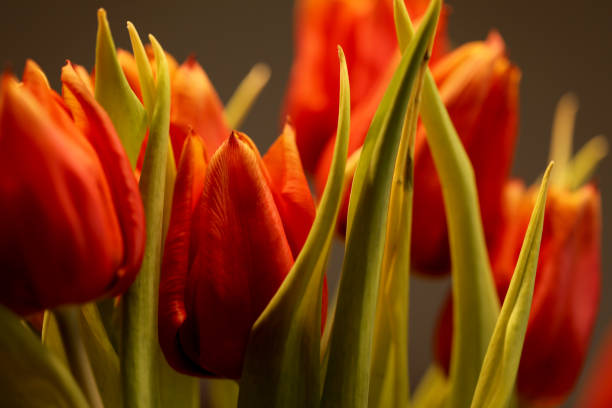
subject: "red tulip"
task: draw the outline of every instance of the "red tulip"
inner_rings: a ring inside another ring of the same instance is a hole
[[[609,408],[612,404],[612,328],[610,328],[607,335],[594,360],[594,366],[587,377],[586,384],[579,399],[578,407],[585,408]]]
[[[64,99],[50,89],[46,77],[35,63],[27,61],[22,85],[10,74],[3,74],[0,95],[0,258],[1,269],[0,302],[20,314],[24,315],[65,304],[87,302],[101,297],[119,294],[130,285],[138,271],[144,250],[144,214],[137,184],[124,151],[108,116],[94,99],[88,86],[69,63],[62,71]]]
[[[339,75],[337,67],[337,45],[341,45],[346,56],[351,82],[351,111],[375,99],[376,106],[382,95],[379,91],[380,85],[386,85],[399,60],[399,56],[393,14],[393,0],[363,0],[359,1],[339,0],[300,0],[296,6],[295,54],[285,104],[285,114],[289,116],[296,127],[297,143],[304,166],[309,172],[314,172],[322,151],[336,130],[338,109]],[[432,59],[433,63],[443,54],[447,46],[446,33],[446,12],[441,16]],[[427,8],[428,0],[405,0],[410,16],[418,22]]]
[[[506,59],[504,43],[500,36],[494,31],[485,42],[475,42],[466,44],[439,60],[432,70],[439,92],[474,167],[482,217],[486,235],[489,239],[496,227],[503,186],[509,172],[513,156],[517,125],[519,70]],[[450,267],[450,258],[445,213],[440,183],[426,139],[425,127],[421,124],[418,129],[415,146],[414,167],[413,239],[411,253],[412,265],[418,272],[430,274],[447,273]],[[349,155],[362,145],[380,98],[375,98],[352,112]],[[323,191],[332,157],[334,139],[332,139],[323,153],[316,175],[317,192]],[[349,190],[339,217],[339,226],[344,230],[348,205]],[[381,97],[386,87],[385,83],[378,92]]]
[[[546,406],[558,406],[567,396],[574,386],[583,365],[598,308],[600,289],[601,222],[600,195],[595,186],[589,185],[573,192],[551,186],[548,196],[537,272],[532,304],[517,380],[517,389],[521,398],[537,405]],[[514,270],[537,192],[534,188],[526,191],[520,182],[512,182],[507,185],[503,218],[497,237],[497,242],[491,252],[492,266],[500,300],[504,298]],[[447,370],[450,358],[452,323],[451,304],[448,300],[438,323],[436,335],[436,360]]]
[[[299,159],[292,128],[286,125],[284,132],[262,160],[252,141],[244,134],[235,132],[221,145],[208,162],[203,140],[193,134],[187,137],[179,163],[171,217],[162,269],[159,306],[159,327],[160,343],[169,364],[179,371],[190,374],[239,378],[251,327],[275,293],[289,271],[305,240],[315,215],[315,208]]]

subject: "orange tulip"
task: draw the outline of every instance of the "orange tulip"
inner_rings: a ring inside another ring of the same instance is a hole
[[[598,308],[600,290],[601,226],[600,194],[593,185],[588,185],[572,193],[554,186],[549,189],[538,266],[530,315],[517,380],[517,387],[520,398],[540,406],[559,406],[573,388],[583,365]],[[506,188],[502,222],[497,234],[497,241],[491,251],[492,266],[500,300],[504,298],[515,267],[537,193],[536,189],[525,190],[521,182],[510,182]],[[450,357],[452,322],[451,302],[447,301],[439,321],[436,336],[436,359],[443,367],[448,368]]]
[[[505,46],[499,34],[492,32],[486,42],[468,43],[442,58],[432,69],[441,97],[447,108],[454,125],[474,167],[482,217],[486,235],[489,240],[496,227],[503,186],[509,172],[513,156],[517,125],[519,70],[509,62],[505,55]],[[411,253],[412,265],[418,272],[430,274],[447,273],[450,266],[450,257],[443,199],[440,183],[426,139],[426,132],[422,123],[418,129],[415,145],[414,166],[413,236]],[[379,98],[374,98],[367,104],[353,111],[349,155],[362,145],[378,103]],[[316,175],[317,192],[323,191],[332,157],[334,139],[332,139],[323,153]],[[348,191],[340,216],[339,225],[345,227],[349,193]],[[382,97],[386,84],[378,90]]]
[[[587,377],[586,384],[579,399],[578,407],[585,408],[609,408],[612,404],[612,328],[610,328],[607,335],[596,356],[594,366]]]
[[[252,141],[242,133],[234,132],[207,161],[206,147],[201,139],[193,134],[188,136],[179,162],[170,223],[162,268],[159,307],[159,327],[160,343],[169,364],[179,371],[189,374],[240,378],[245,350],[252,325],[264,309],[286,276],[303,245],[315,215],[315,207],[301,166],[292,128],[286,125],[283,133],[262,159]],[[326,308],[326,293],[324,293],[324,312]]]
[[[399,60],[399,56],[393,14],[393,0],[299,0],[296,5],[295,54],[285,104],[285,114],[289,116],[296,127],[297,143],[304,166],[310,173],[315,171],[321,153],[336,130],[338,108],[339,76],[337,65],[337,45],[341,45],[346,56],[351,84],[351,111],[362,105],[369,105],[373,99],[376,107],[382,96],[378,88],[386,85]],[[447,49],[446,31],[446,11],[441,17],[432,57],[432,65]],[[428,0],[406,0],[406,5],[411,17],[418,22],[427,8]]]
[[[145,237],[143,209],[137,184],[124,151],[108,116],[94,99],[89,87],[70,63],[62,69],[63,99],[49,87],[46,77],[34,62],[27,61],[22,85],[10,74],[3,74],[0,95],[0,259],[1,269],[0,302],[20,314],[24,315],[65,304],[87,302],[101,297],[119,294],[130,285],[139,269],[143,254]]]

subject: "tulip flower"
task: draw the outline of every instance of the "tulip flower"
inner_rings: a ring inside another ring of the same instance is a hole
[[[475,173],[482,217],[486,236],[490,239],[498,221],[499,208],[503,187],[511,166],[517,129],[518,87],[520,76],[518,68],[510,63],[505,55],[505,47],[500,35],[493,31],[485,42],[468,43],[442,58],[431,70],[445,104],[455,127],[471,160]],[[411,253],[412,265],[419,273],[438,274],[448,272],[450,265],[446,220],[440,183],[426,139],[426,129],[420,124],[417,133],[414,156],[414,169],[413,235]],[[363,143],[377,105],[377,101],[373,100],[354,111],[352,116],[349,154],[354,153]],[[322,154],[316,176],[316,187],[319,192],[324,188],[333,149],[333,138]],[[345,227],[349,193],[348,191],[340,214],[339,225]]]
[[[262,159],[252,141],[244,134],[235,131],[207,161],[207,148],[202,139],[192,133],[187,138],[179,161],[170,222],[162,268],[159,307],[159,329],[160,343],[169,364],[180,372],[197,375],[239,378],[251,327],[273,296],[291,268],[305,241],[315,215],[315,207],[301,166],[292,128],[287,125],[282,134]]]
[[[587,185],[573,192],[553,185],[549,190],[532,305],[517,380],[517,388],[520,398],[538,406],[557,406],[565,399],[574,386],[583,365],[598,308],[600,288],[601,222],[600,194],[593,185]],[[526,190],[520,181],[509,182],[505,190],[502,222],[497,233],[497,241],[491,250],[491,261],[499,297],[503,301],[511,279],[537,191],[533,189]],[[452,334],[452,319],[451,302],[447,301],[438,324],[435,341],[436,359],[441,366],[448,369]]]
[[[296,128],[297,145],[305,168],[311,172],[315,171],[321,153],[335,133],[337,121],[339,82],[336,47],[341,45],[346,55],[351,83],[351,111],[362,105],[373,105],[372,116],[399,60],[399,54],[394,23],[392,0],[369,0],[361,1],[339,0],[324,1],[318,0],[299,0],[296,5],[295,53],[285,103],[285,114],[290,117]],[[445,11],[440,19],[432,57],[433,65],[447,48]],[[406,6],[413,20],[418,22],[423,15],[429,2],[425,0],[406,0]]]
[[[10,73],[2,76],[0,95],[0,259],[1,269],[0,302],[17,313],[25,315],[66,304],[81,303],[121,293],[130,285],[139,269],[144,249],[144,214],[137,184],[122,146],[107,114],[95,100],[88,86],[69,62],[62,70],[63,99],[49,87],[46,77],[34,62],[28,60],[21,85]]]
[[[579,400],[578,407],[585,408],[606,408],[612,406],[612,389],[611,385],[612,371],[612,328],[610,328],[607,335],[594,360],[594,366],[588,375],[585,387],[582,391]]]

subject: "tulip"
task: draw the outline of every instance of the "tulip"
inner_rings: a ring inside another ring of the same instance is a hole
[[[320,154],[334,134],[337,122],[339,82],[336,46],[341,45],[346,56],[351,82],[351,110],[374,100],[376,106],[382,97],[381,88],[385,88],[399,60],[399,54],[394,23],[392,0],[364,0],[360,1],[338,0],[325,1],[319,0],[300,0],[296,5],[295,53],[285,103],[285,114],[289,116],[296,128],[297,143],[302,160],[306,169],[313,173],[316,169]],[[433,64],[447,49],[446,30],[446,12],[441,17],[432,57]],[[410,16],[417,21],[423,16],[429,2],[425,0],[405,0]]]
[[[537,406],[559,406],[573,388],[581,370],[588,347],[598,308],[600,288],[601,223],[600,194],[592,184],[573,191],[553,186],[549,190],[532,304],[517,379],[517,388],[520,398]],[[505,190],[503,216],[497,235],[497,241],[491,250],[492,267],[499,296],[502,302],[511,279],[537,193],[533,188],[526,191],[521,182],[509,182]],[[441,366],[448,370],[450,357],[452,322],[451,302],[447,301],[438,324],[435,341],[436,359]]]
[[[161,276],[158,324],[161,347],[170,365],[180,372],[194,375],[239,378],[251,327],[282,283],[304,243],[315,215],[315,208],[299,158],[292,128],[286,125],[283,133],[262,159],[251,139],[236,131],[218,148],[209,161],[204,141],[192,133],[187,138],[179,161],[169,230],[167,236]],[[323,316],[326,308],[326,295],[324,291]]]
[[[143,254],[145,237],[143,209],[137,184],[122,146],[107,114],[95,100],[88,86],[69,62],[62,70],[63,99],[49,87],[46,77],[34,62],[28,60],[21,85],[10,73],[2,76],[0,95],[0,259],[1,269],[0,302],[20,315],[27,315],[64,304],[81,303],[121,293],[130,285],[139,269]]]
[[[499,34],[492,32],[486,42],[468,43],[442,58],[432,69],[442,100],[445,104],[455,127],[471,160],[475,173],[481,212],[486,236],[489,241],[496,227],[503,187],[511,166],[517,129],[519,70],[509,62],[505,55],[505,46]],[[450,257],[444,205],[440,183],[426,139],[426,129],[420,124],[416,135],[414,164],[413,234],[411,252],[412,267],[419,272],[429,274],[439,274],[448,272],[450,268]],[[354,111],[351,122],[351,139],[348,154],[355,152],[363,143],[372,117],[377,107],[377,100],[373,100]],[[316,175],[316,187],[319,192],[323,190],[331,160],[334,140],[332,139],[323,153]],[[341,233],[345,226],[350,190],[346,196],[339,218]]]
[[[607,408],[612,406],[612,389],[611,385],[612,371],[612,328],[610,328],[607,335],[594,360],[594,366],[587,377],[586,384],[579,399],[578,407],[585,408]]]

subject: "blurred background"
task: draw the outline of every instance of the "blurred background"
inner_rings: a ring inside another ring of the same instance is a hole
[[[292,0],[247,1],[243,0],[163,2],[159,0],[100,2],[78,0],[62,1],[31,1],[3,1],[0,7],[0,64],[20,74],[26,58],[35,59],[47,74],[53,87],[58,88],[60,70],[66,58],[92,69],[94,61],[97,7],[106,7],[117,46],[131,49],[125,24],[128,19],[134,23],[143,37],[150,31],[179,62],[193,53],[207,72],[223,101],[227,101],[234,89],[253,64],[261,61],[271,65],[272,77],[243,127],[264,152],[279,133],[279,114],[292,58]],[[564,0],[527,1],[449,0],[452,10],[449,22],[449,32],[453,46],[469,41],[484,39],[491,28],[497,29],[505,39],[511,60],[522,69],[520,116],[520,129],[513,174],[531,183],[545,167],[554,108],[560,96],[567,91],[573,91],[581,102],[576,125],[575,149],[597,133],[612,137],[612,5],[606,0],[579,2]],[[415,278],[411,284],[410,356],[412,381],[419,379],[431,359],[431,334],[440,303],[448,288],[449,280],[427,280]],[[612,252],[607,250],[612,239],[611,207],[612,197],[612,158],[607,158],[596,175],[602,195],[604,221],[601,306],[586,369],[592,364],[594,348],[602,338],[607,324],[612,322]],[[338,268],[341,260],[341,245],[337,245],[338,250],[332,262],[332,268]]]

